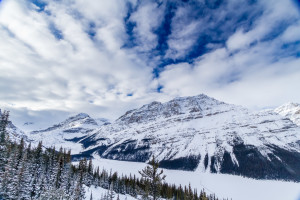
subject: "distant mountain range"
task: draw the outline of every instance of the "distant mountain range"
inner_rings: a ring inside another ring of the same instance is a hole
[[[43,140],[43,145],[68,148],[72,150],[73,160],[85,157],[91,158],[97,154],[102,158],[140,162],[147,162],[153,154],[160,162],[160,166],[164,168],[182,170],[190,170],[211,173],[222,173],[233,174],[262,179],[279,179],[300,181],[300,105],[293,103],[286,104],[273,110],[266,110],[258,112],[252,112],[243,107],[225,103],[202,94],[197,96],[176,98],[166,103],[155,102],[145,105],[140,108],[128,111],[118,119],[111,123],[104,119],[97,120],[93,119],[87,114],[81,113],[47,129],[27,133],[26,137],[34,143]],[[26,135],[22,132],[10,131],[15,134]]]

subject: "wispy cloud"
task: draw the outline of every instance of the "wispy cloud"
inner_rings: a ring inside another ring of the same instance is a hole
[[[185,95],[196,94],[202,91],[223,100],[252,107],[276,106],[287,101],[299,101],[299,96],[296,91],[297,89],[297,80],[300,76],[299,39],[295,32],[296,28],[299,24],[299,13],[295,8],[292,2],[270,1],[265,6],[264,12],[254,23],[253,27],[247,31],[242,28],[238,29],[227,39],[225,47],[219,48],[200,57],[192,64],[187,63],[167,66],[165,71],[161,73],[160,84],[164,86],[163,92],[173,95]],[[271,34],[278,31],[279,29],[279,33]]]
[[[0,106],[14,111],[16,118],[22,120],[48,113],[50,117],[56,112],[62,116],[78,112],[86,112],[96,116],[115,118],[128,109],[136,107],[153,100],[165,100],[178,96],[205,93],[228,102],[254,107],[274,106],[289,101],[300,101],[300,95],[297,91],[297,81],[300,76],[300,16],[296,1],[277,0],[263,1],[197,1],[150,1],[118,0],[104,1],[82,0],[59,1],[43,0],[26,1],[18,0],[3,0],[0,5]]]
[[[119,108],[132,98],[139,98],[151,91],[151,69],[147,67],[139,57],[125,49],[121,49],[124,34],[120,9],[113,10],[115,4],[94,5],[94,1],[86,2],[85,7],[78,1],[71,5],[53,1],[48,1],[44,12],[40,12],[35,5],[21,1],[13,0],[1,2],[0,19],[0,36],[1,44],[0,48],[1,70],[0,78],[1,94],[1,104],[9,103],[14,105],[13,109],[27,108],[38,111],[51,109],[75,112],[96,110],[92,113],[103,111],[103,107]],[[95,23],[95,40],[91,39],[87,32],[87,25],[90,21]],[[59,39],[53,31],[53,27],[62,35]],[[109,111],[105,109],[104,115],[108,115]],[[80,9],[89,6],[90,10]],[[106,7],[109,11],[103,12]],[[94,8],[99,8],[98,12]],[[112,104],[117,102],[117,106]],[[95,13],[93,16],[90,12]]]

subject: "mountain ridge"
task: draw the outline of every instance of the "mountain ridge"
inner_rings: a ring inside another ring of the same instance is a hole
[[[160,162],[160,166],[164,168],[196,171],[203,172],[236,174],[254,178],[269,179],[280,179],[300,181],[300,128],[290,119],[286,116],[282,116],[273,110],[268,110],[256,112],[252,112],[243,107],[225,103],[203,94],[190,97],[180,97],[164,103],[154,101],[127,112],[112,123],[104,123],[98,127],[87,114],[79,114],[78,120],[75,116],[75,125],[71,127],[72,121],[65,126],[60,126],[44,132],[33,132],[28,137],[37,140],[45,139],[46,146],[59,145],[72,149],[74,160],[84,157],[92,158],[97,155],[103,158],[118,160],[141,162],[147,162],[153,154]]]

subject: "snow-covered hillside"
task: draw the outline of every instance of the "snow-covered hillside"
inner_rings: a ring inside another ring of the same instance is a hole
[[[160,165],[164,168],[218,173],[237,174],[255,178],[272,179],[300,180],[300,127],[288,118],[280,115],[276,112],[269,110],[258,112],[251,112],[243,107],[225,103],[202,94],[197,96],[176,98],[166,103],[155,102],[145,105],[138,109],[131,110],[112,123],[104,123],[100,126],[97,122],[86,114],[80,114],[45,130],[32,132],[28,137],[35,141],[43,140],[43,145],[70,148],[74,159],[98,155],[103,158],[128,161],[145,162],[153,155],[160,161]]]
[[[33,142],[37,143],[38,141],[42,141],[44,146],[51,147],[49,146],[54,146],[57,148],[63,147],[64,148],[71,149],[73,153],[77,153],[81,152],[84,148],[81,141],[97,128],[106,122],[104,119],[96,121],[89,116],[90,115],[83,113],[78,114],[78,115],[71,117],[64,121],[58,124],[48,128],[44,130],[34,131],[29,133],[28,136]]]
[[[87,139],[89,145],[79,156],[91,156],[93,152],[104,158],[129,161],[147,162],[151,155],[155,155],[162,167],[172,169],[195,170],[202,172],[210,172],[238,174],[256,178],[275,178],[300,180],[300,128],[288,119],[283,117],[272,111],[251,112],[242,107],[224,103],[202,94],[194,97],[177,98],[165,103],[155,102],[145,105],[138,109],[132,110],[127,112],[112,124],[102,126],[93,132]]]
[[[86,191],[85,200],[90,200],[92,195],[92,199],[95,200],[100,200],[104,198],[110,191],[107,189],[106,189],[99,187],[92,186],[90,187],[85,187],[85,193]],[[135,198],[127,194],[120,194],[114,193],[114,200],[117,200],[118,198],[118,196],[120,200],[137,200],[137,198]]]

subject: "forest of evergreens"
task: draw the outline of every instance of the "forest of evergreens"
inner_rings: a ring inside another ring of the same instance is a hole
[[[208,195],[203,191],[198,192],[189,186],[179,187],[163,182],[164,177],[161,171],[157,171],[158,163],[153,159],[149,166],[141,171],[142,178],[138,178],[134,176],[121,176],[117,173],[94,167],[91,160],[84,159],[80,161],[78,165],[71,164],[71,152],[63,149],[47,148],[43,147],[41,142],[35,147],[31,147],[30,143],[28,144],[22,139],[18,142],[10,140],[6,127],[8,123],[9,112],[5,112],[1,115],[0,128],[0,199],[25,199],[55,199],[78,200],[85,199],[85,188],[92,186],[105,188],[109,191],[106,195],[99,197],[93,196],[94,200],[118,199],[118,194],[128,194],[139,199],[157,199],[161,198],[179,200],[217,200],[213,195]]]

